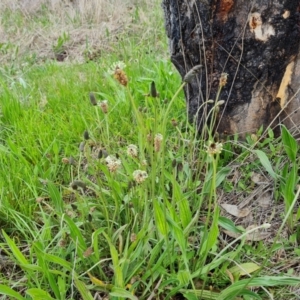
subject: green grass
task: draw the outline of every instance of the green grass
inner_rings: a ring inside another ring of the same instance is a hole
[[[111,47],[111,51],[103,52],[97,60],[84,63],[59,63],[52,60],[37,63],[24,54],[16,64],[9,60],[1,69],[0,78],[0,158],[1,224],[0,247],[0,289],[1,299],[90,299],[106,295],[115,299],[299,299],[299,212],[296,208],[299,163],[297,157],[298,145],[288,131],[283,127],[281,138],[275,139],[271,129],[256,143],[256,136],[248,137],[245,142],[239,142],[234,138],[223,142],[222,153],[209,155],[209,143],[201,138],[187,121],[184,97],[179,76],[169,60],[162,20],[152,30],[123,33]],[[258,185],[251,179],[254,172],[260,175],[271,184],[275,207],[284,207],[279,216],[268,217],[260,223],[247,228],[236,219],[236,225],[220,206],[221,194],[250,196]],[[129,81],[125,88],[108,72],[112,65],[121,60],[127,65],[124,69]],[[271,235],[269,239],[248,240],[257,227]],[[97,103],[107,99],[108,110],[105,114],[100,106],[91,104],[89,93],[94,93]],[[115,172],[110,172],[105,155],[115,158],[120,164]],[[147,176],[143,182],[137,183],[133,173],[138,170],[146,172]],[[160,97],[146,96],[150,90],[153,81]],[[136,145],[137,155],[128,156],[128,145]],[[15,15],[17,26],[23,22],[22,16]],[[239,180],[232,178],[237,168]],[[156,140],[158,134],[162,135],[162,141]]]

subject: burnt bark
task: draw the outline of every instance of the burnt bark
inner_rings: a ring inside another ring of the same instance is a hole
[[[205,104],[209,99],[220,100],[226,100],[218,115],[216,130],[222,134],[231,134],[238,133],[242,135],[255,132],[262,126],[266,127],[271,124],[275,127],[279,122],[284,122],[290,127],[300,124],[300,112],[298,112],[300,97],[296,94],[300,80],[300,59],[298,55],[300,43],[300,0],[163,0],[163,7],[165,15],[165,21],[172,61],[182,77],[194,66],[199,64],[203,66],[201,70],[185,88],[185,93],[190,119],[195,121],[200,130],[208,119],[209,112],[213,104]],[[223,72],[228,74],[227,84],[221,89],[220,98],[216,99],[219,87],[219,80]]]

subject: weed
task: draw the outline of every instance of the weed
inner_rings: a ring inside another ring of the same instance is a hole
[[[0,221],[2,229],[0,240],[0,292],[4,299],[12,298],[21,299],[90,299],[108,296],[114,299],[151,299],[155,298],[174,299],[181,297],[188,299],[234,299],[238,297],[261,299],[284,293],[291,297],[295,294],[299,279],[295,263],[299,254],[297,247],[299,213],[296,204],[299,195],[297,145],[287,130],[282,127],[282,139],[275,139],[271,129],[263,141],[260,132],[247,138],[244,143],[233,140],[220,140],[212,136],[215,119],[215,112],[222,103],[220,99],[210,100],[212,122],[204,139],[187,120],[182,88],[188,81],[188,77],[182,82],[165,56],[164,37],[154,30],[149,33],[141,32],[141,39],[132,34],[124,36],[110,53],[103,52],[100,60],[81,64],[58,63],[50,60],[24,69],[16,62],[14,75],[9,69],[1,71],[0,189],[1,193]],[[238,213],[250,212],[247,216],[233,215],[224,210],[222,204],[228,200]],[[143,8],[131,11],[135,24],[144,20]],[[60,35],[55,48],[63,49],[67,36]],[[220,82],[220,90],[226,82],[225,73]],[[156,53],[148,50],[157,47],[162,51]],[[272,193],[277,196],[273,203]]]

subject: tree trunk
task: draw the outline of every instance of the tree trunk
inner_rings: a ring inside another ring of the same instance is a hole
[[[210,99],[225,101],[218,114],[216,129],[220,134],[231,134],[238,133],[242,136],[246,133],[255,133],[262,125],[265,129],[269,124],[273,127],[283,122],[289,127],[300,124],[300,94],[297,90],[300,86],[300,54],[298,57],[300,41],[300,0],[163,0],[163,6],[172,61],[182,77],[195,65],[202,65],[200,72],[185,86],[185,95],[190,119],[195,121],[200,130],[211,115],[210,111],[214,104],[205,103]],[[228,73],[227,84],[220,90],[220,78],[222,73]]]

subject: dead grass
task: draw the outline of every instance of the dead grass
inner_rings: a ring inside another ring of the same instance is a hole
[[[12,49],[18,49],[18,56],[28,55],[33,54],[39,59],[55,58],[56,55],[53,50],[64,53],[60,60],[82,61],[88,58],[92,59],[100,54],[102,49],[111,50],[112,45],[117,41],[116,36],[128,31],[136,33],[142,37],[148,32],[156,18],[155,14],[160,10],[159,1],[155,0],[150,1],[142,0],[138,1],[134,0],[75,0],[71,1],[51,0],[2,0],[0,4],[0,42],[2,46],[2,55],[0,60],[1,64],[14,59]],[[62,40],[62,45],[59,44],[58,40]]]

